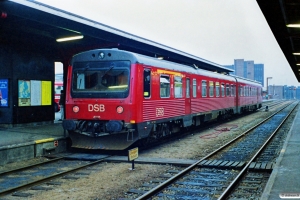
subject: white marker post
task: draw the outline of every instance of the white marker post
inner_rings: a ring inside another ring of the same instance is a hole
[[[128,150],[128,161],[132,161],[132,169],[129,170],[134,170],[134,161],[137,157],[138,159],[138,147],[135,148],[130,150]]]

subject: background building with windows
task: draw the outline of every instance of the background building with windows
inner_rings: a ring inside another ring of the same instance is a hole
[[[244,59],[234,59],[234,64],[232,65],[225,65],[223,66],[233,70],[235,71],[229,74],[231,74],[242,77],[260,82],[265,89],[264,98],[269,99],[300,99],[300,86],[296,87],[297,86],[277,85],[263,85],[265,84],[264,79],[264,64],[255,64],[254,61],[244,61]]]
[[[235,59],[233,65],[225,65],[223,66],[233,70],[235,71],[229,74],[231,74],[235,75],[249,79],[254,80],[260,82],[264,87],[264,64],[255,64],[254,61],[244,61],[244,59]]]

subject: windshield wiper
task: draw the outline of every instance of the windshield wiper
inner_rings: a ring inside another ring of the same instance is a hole
[[[104,73],[101,77],[101,79],[112,69],[114,68],[113,64],[108,70],[104,72]]]

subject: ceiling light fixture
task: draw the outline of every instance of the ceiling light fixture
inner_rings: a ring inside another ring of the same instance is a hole
[[[300,53],[293,53],[293,55],[300,55]]]
[[[73,36],[69,37],[61,38],[56,39],[57,42],[62,42],[74,40],[83,39],[84,36],[82,35],[78,35],[80,36]]]
[[[286,25],[287,27],[292,28],[300,28],[300,24],[290,24]]]

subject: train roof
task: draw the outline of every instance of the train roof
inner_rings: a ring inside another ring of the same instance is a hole
[[[73,57],[72,62],[83,61],[88,59],[97,60],[129,60],[133,63],[138,63],[150,66],[154,66],[170,70],[181,72],[186,72],[214,78],[217,78],[230,81],[237,81],[241,83],[250,84],[254,85],[261,86],[259,82],[252,80],[232,75],[227,75],[209,71],[195,67],[196,66],[192,67],[187,65],[171,62],[166,60],[160,60],[160,59],[147,56],[132,52],[116,49],[97,49],[84,52],[78,54]],[[103,57],[99,58],[101,53],[103,53]]]
[[[241,83],[250,84],[258,86],[262,86],[260,82],[253,80],[242,77],[237,76],[233,75],[229,75],[237,79],[237,81]]]
[[[200,69],[194,66],[190,66],[173,62],[172,62],[165,60],[160,60],[160,59],[147,56],[132,52],[121,50],[115,48],[113,49],[97,49],[84,52],[78,54],[74,56],[73,57],[71,62],[75,62],[88,59],[99,60],[99,56],[95,56],[100,54],[101,53],[103,53],[107,55],[109,54],[109,56],[105,56],[104,58],[101,58],[101,60],[112,60],[116,59],[121,60],[129,60],[133,63],[138,63],[150,66],[156,66],[170,70],[173,70],[181,72],[185,72],[217,78],[233,81],[235,81],[235,78],[231,76],[226,75],[205,70],[204,69]]]
[[[138,63],[140,63],[151,66],[158,66],[166,69],[178,71],[191,73],[205,76],[223,79],[229,80],[231,81],[235,79],[231,77],[226,75],[210,71],[198,68],[195,66],[190,66],[182,64],[172,62],[165,60],[161,60],[157,58],[154,58],[146,56],[139,54],[133,53],[134,56],[135,54]]]

